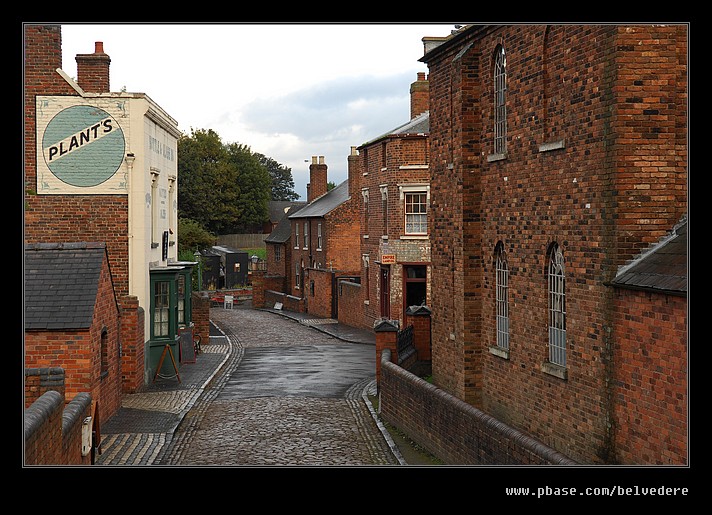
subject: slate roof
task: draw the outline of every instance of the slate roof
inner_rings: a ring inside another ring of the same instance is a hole
[[[92,323],[102,265],[107,256],[105,243],[80,243],[26,244],[24,254],[24,329],[37,330],[87,329]]]
[[[303,206],[291,206],[281,219],[277,225],[270,234],[263,240],[268,243],[276,243],[278,244],[288,242],[291,236],[291,223],[289,219],[289,214],[295,214]]]
[[[295,213],[287,215],[289,219],[307,218],[318,217],[323,217],[347,200],[349,196],[348,180],[346,180],[323,195],[319,197]]]
[[[269,218],[272,223],[281,221],[286,213],[293,207],[301,207],[307,204],[303,201],[269,201]]]
[[[417,134],[424,135],[429,134],[429,111],[425,111],[404,124],[363,144],[358,148],[362,148],[370,145],[386,137]]]
[[[675,295],[686,296],[687,292],[687,266],[688,254],[687,221],[686,219],[674,228],[670,234],[647,251],[620,270],[612,283],[615,287],[630,289],[653,291]]]

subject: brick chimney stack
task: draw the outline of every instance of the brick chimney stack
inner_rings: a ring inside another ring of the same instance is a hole
[[[319,197],[327,192],[327,166],[324,162],[324,156],[312,156],[312,162],[310,166],[310,182],[307,186],[307,203]]]
[[[103,42],[95,42],[95,52],[92,54],[77,54],[75,58],[77,63],[77,83],[85,92],[98,93],[110,92],[109,71],[110,57],[104,53]]]
[[[425,76],[425,72],[417,72],[417,80],[411,84],[410,92],[411,100],[411,120],[424,112],[429,110],[429,83]]]
[[[349,196],[353,198],[360,193],[360,179],[362,175],[360,166],[361,162],[359,158],[359,153],[356,146],[351,146],[350,154],[347,159],[349,190]]]

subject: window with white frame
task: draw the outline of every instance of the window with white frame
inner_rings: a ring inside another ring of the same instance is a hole
[[[496,254],[496,319],[497,333],[496,338],[497,346],[505,350],[509,350],[509,315],[508,292],[508,265],[503,243],[498,241],[495,252]]]
[[[297,289],[300,288],[301,282],[301,278],[300,274],[301,268],[299,263],[295,263],[295,286]]]
[[[425,191],[419,192],[406,192],[404,197],[405,201],[405,235],[427,235],[427,195]]]
[[[507,133],[506,112],[506,96],[507,84],[506,57],[503,45],[498,45],[495,51],[494,61],[494,154],[504,154],[506,151],[506,137]]]
[[[548,274],[549,320],[549,361],[554,364],[564,367],[566,366],[566,318],[565,285],[564,264],[563,255],[558,245],[555,242],[552,246],[549,257]]]
[[[299,248],[299,222],[295,222],[295,237],[294,248],[297,249]]]
[[[317,227],[317,250],[322,250],[322,242],[323,244],[322,237],[322,224],[318,222]]]
[[[383,236],[388,236],[388,184],[380,185],[381,199],[382,206],[383,228]]]
[[[304,221],[303,247],[304,249],[308,249],[308,228],[309,226],[308,221]]]

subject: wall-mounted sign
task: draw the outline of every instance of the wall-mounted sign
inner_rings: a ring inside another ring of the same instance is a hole
[[[394,254],[383,254],[381,257],[381,264],[396,264],[396,255]]]
[[[123,161],[125,153],[125,141],[123,132],[115,118],[105,111],[97,107],[85,105],[77,105],[60,111],[49,121],[42,138],[42,145],[44,160],[51,173],[64,183],[78,187],[92,187],[103,183],[117,172]]]

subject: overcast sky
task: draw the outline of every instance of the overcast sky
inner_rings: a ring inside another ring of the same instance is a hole
[[[347,159],[351,146],[358,146],[410,120],[409,88],[419,72],[428,72],[427,65],[418,61],[423,55],[423,36],[447,36],[455,28],[453,24],[253,24],[140,24],[62,25],[63,71],[76,79],[76,55],[94,53],[94,42],[101,41],[110,59],[110,90],[145,93],[178,122],[180,130],[187,134],[193,129],[212,129],[227,143],[243,144],[291,169],[297,193],[305,200],[309,164],[313,155],[325,156],[329,180],[338,184],[347,178]]]

